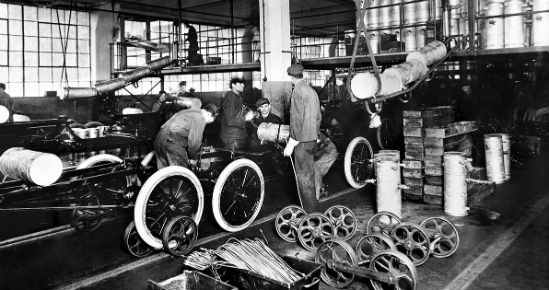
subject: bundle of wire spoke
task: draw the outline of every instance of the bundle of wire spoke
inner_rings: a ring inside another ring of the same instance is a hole
[[[226,243],[222,245],[215,251],[218,256],[235,267],[253,272],[283,283],[291,284],[303,277],[303,274],[298,272],[293,269],[279,256],[261,240],[257,239],[252,240],[248,239],[243,240],[229,239]]]
[[[210,249],[202,248],[198,250],[194,251],[186,257],[184,261],[184,265],[188,266],[195,269],[203,271],[204,270],[211,266],[211,265],[216,258],[215,251]]]

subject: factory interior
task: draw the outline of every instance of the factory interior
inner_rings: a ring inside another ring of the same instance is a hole
[[[549,0],[0,0],[0,289],[172,289],[297,289],[454,290],[514,289],[545,290],[549,285]]]

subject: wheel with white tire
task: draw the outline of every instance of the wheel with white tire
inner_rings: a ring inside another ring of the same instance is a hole
[[[143,185],[136,199],[134,210],[134,220],[137,231],[142,239],[149,245],[156,249],[163,249],[161,237],[164,227],[169,220],[176,216],[182,215],[191,217],[198,226],[203,212],[204,204],[204,196],[202,187],[199,180],[193,172],[186,168],[179,166],[169,166],[159,170],[149,177]],[[156,227],[159,223],[162,227]]]
[[[225,230],[232,232],[239,231],[248,227],[255,219],[259,213],[264,199],[264,177],[259,167],[253,161],[243,158],[234,161],[227,165],[218,177],[214,187],[212,199],[212,206],[214,217],[218,224]]]
[[[373,150],[368,140],[363,137],[355,137],[349,144],[346,150],[344,158],[344,169],[345,177],[350,186],[354,188],[362,188],[367,184],[367,180],[373,176],[374,170],[374,166],[372,161],[373,157]]]

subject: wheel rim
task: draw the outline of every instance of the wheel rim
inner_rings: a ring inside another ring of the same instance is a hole
[[[72,211],[71,220],[71,224],[76,230],[84,232],[94,230],[98,228],[101,224],[103,220],[103,214],[102,210],[94,209],[76,209]],[[95,194],[91,193],[87,193],[80,197],[80,205],[89,206],[100,206],[99,198]]]
[[[366,185],[366,180],[373,175],[374,166],[371,160],[373,156],[373,151],[368,141],[363,137],[357,137],[350,142],[345,154],[344,170],[347,181],[353,188],[360,188]]]
[[[427,234],[432,241],[438,238],[440,239],[431,247],[433,256],[439,258],[445,258],[450,256],[455,253],[459,245],[459,235],[457,230],[453,224],[445,218],[441,217],[432,217],[423,221],[420,226]]]
[[[298,227],[297,233],[298,239],[304,248],[310,251],[314,251],[324,242],[333,238],[335,234],[334,230],[335,228],[333,224],[329,218],[323,214],[319,213],[313,213],[306,216],[300,223]]]
[[[300,207],[296,205],[291,205],[282,209],[278,214],[275,220],[275,228],[279,236],[284,240],[290,242],[294,242],[297,240],[296,233],[298,226],[300,222],[306,215],[305,210]]]
[[[409,258],[403,254],[395,251],[388,251],[377,254],[373,257],[369,269],[382,273],[387,273],[395,277],[401,277],[394,280],[393,284],[388,284],[377,281],[373,279],[370,280],[374,289],[379,290],[391,289],[414,290],[417,284],[417,269]]]
[[[319,246],[315,256],[315,262],[319,263],[323,265],[320,276],[325,283],[333,287],[344,288],[351,284],[354,280],[355,276],[352,274],[341,272],[328,266],[328,262],[330,259],[348,266],[357,266],[357,258],[351,246],[345,242],[340,240],[331,240],[323,243]]]
[[[396,248],[394,242],[388,237],[381,234],[369,234],[362,237],[357,244],[356,248],[356,252],[359,259],[359,264],[363,264],[370,263],[373,257],[378,254],[385,251],[390,250],[395,250]]]
[[[417,225],[410,223],[401,223],[394,228],[391,234],[391,237],[395,242],[396,249],[407,256],[414,264],[416,266],[422,265],[428,259],[430,252],[430,248],[429,239],[426,233]]]
[[[352,210],[347,207],[340,205],[330,207],[327,211],[326,209],[325,215],[331,220],[335,227],[335,238],[339,239],[346,240],[350,239],[354,234],[356,230],[357,224],[356,217]]]
[[[184,216],[177,216],[171,220],[167,225],[163,233],[162,241],[163,243],[164,249],[174,256],[182,256],[186,254],[191,251],[195,244],[197,239],[198,233],[197,225],[190,217]]]
[[[379,212],[370,218],[367,224],[367,233],[370,234],[378,233],[382,234],[386,236],[390,236],[392,231],[395,226],[401,223],[401,220],[397,216],[392,213],[388,212]]]
[[[377,128],[377,140],[378,144],[381,149],[388,149],[392,148],[395,143],[396,137],[396,132],[395,127],[393,123],[390,119],[384,118],[382,121],[381,125]]]
[[[139,235],[134,224],[133,220],[127,227],[124,234],[124,243],[127,249],[133,256],[138,257],[144,257],[152,253],[154,249],[147,244]]]

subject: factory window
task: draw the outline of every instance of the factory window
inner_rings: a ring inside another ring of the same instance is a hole
[[[153,43],[157,43],[160,47],[157,52],[151,53],[151,61],[169,55],[169,45],[172,41],[170,36],[172,35],[173,22],[169,21],[151,21],[150,24],[150,39]]]
[[[125,36],[125,40],[147,40],[147,23],[139,21],[131,21],[127,20],[124,22]],[[146,65],[146,52],[143,48],[137,47],[128,46],[126,51],[127,55],[126,62],[127,60],[127,67],[133,68]]]
[[[7,91],[14,97],[31,96],[44,96],[46,91],[58,90],[63,86],[90,86],[90,56],[89,13],[32,6],[0,3],[0,75],[9,77],[0,81],[6,83]]]

